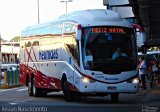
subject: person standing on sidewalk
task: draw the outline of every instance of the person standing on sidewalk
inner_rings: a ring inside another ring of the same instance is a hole
[[[147,65],[145,60],[143,56],[139,58],[140,63],[139,66],[139,74],[141,77],[142,88],[145,89],[146,89],[146,82],[145,78],[147,74]]]
[[[160,72],[159,61],[157,61],[155,65],[152,67],[155,80],[157,77],[158,85],[159,87],[160,83]]]

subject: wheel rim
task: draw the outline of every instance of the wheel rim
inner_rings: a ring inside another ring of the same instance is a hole
[[[31,82],[28,82],[28,92],[30,95],[31,91]]]
[[[33,92],[34,96],[36,92],[35,83],[35,79],[33,77]]]

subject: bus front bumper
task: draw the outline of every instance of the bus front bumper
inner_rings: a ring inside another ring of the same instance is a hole
[[[88,82],[88,83],[81,82],[80,85],[79,92],[84,93],[134,93],[138,92],[139,88],[139,83],[134,83],[124,82],[115,84],[111,84],[99,82],[93,82],[95,83],[91,82],[93,83]]]

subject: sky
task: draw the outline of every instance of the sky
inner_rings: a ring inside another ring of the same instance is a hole
[[[21,32],[25,27],[34,25],[38,24],[38,15],[37,0],[0,0],[0,30],[1,38],[5,39],[6,40],[10,40],[16,36],[21,36]],[[40,23],[42,23],[53,20],[62,15],[66,13],[66,4],[61,2],[59,1],[61,0],[39,0],[39,13]],[[68,10],[67,11],[68,13],[71,12],[88,9],[106,9],[105,5],[104,7],[103,4],[103,0],[72,0],[72,2],[68,2],[67,7]]]

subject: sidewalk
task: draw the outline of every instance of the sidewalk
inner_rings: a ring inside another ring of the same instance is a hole
[[[139,88],[139,92],[138,93],[140,94],[147,93],[145,94],[150,93],[158,93],[154,91],[158,91],[159,95],[160,93],[160,86],[157,85],[152,88],[151,88],[149,84],[147,86],[146,84],[146,89],[144,89],[141,87]]]

